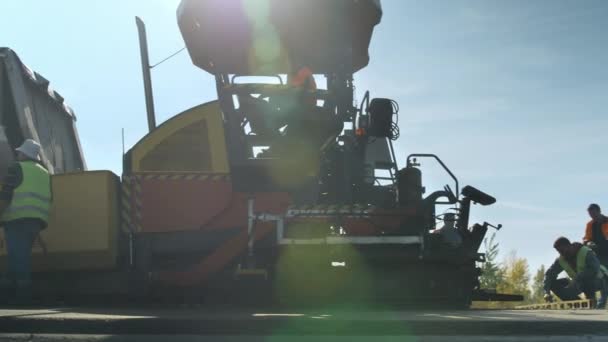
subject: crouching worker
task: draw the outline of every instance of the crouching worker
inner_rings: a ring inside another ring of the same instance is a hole
[[[571,243],[566,237],[560,237],[554,242],[554,247],[560,255],[546,272],[544,281],[545,301],[553,301],[552,292],[563,301],[580,299],[579,294],[584,293],[586,298],[590,299],[592,307],[605,308],[608,294],[608,270],[603,266],[600,263],[594,252],[589,248],[579,243]],[[564,278],[557,279],[557,276],[564,270],[570,279]],[[597,290],[601,293],[599,301],[596,300],[596,294]]]

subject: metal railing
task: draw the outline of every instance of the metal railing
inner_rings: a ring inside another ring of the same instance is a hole
[[[417,163],[411,159],[420,158],[432,158],[436,160],[449,175],[453,180],[455,184],[455,194],[457,197],[460,195],[459,182],[457,178],[447,166],[437,155],[433,154],[426,154],[421,153],[417,154],[410,154],[407,158],[407,167],[413,166]],[[452,204],[450,203],[437,203],[440,204]]]

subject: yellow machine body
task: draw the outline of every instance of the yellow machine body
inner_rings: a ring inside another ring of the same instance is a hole
[[[126,167],[125,173],[152,172],[162,173],[181,172],[194,172],[225,173],[229,172],[221,110],[217,101],[213,101],[189,109],[169,119],[141,139],[131,150],[130,161]]]
[[[40,235],[40,239],[35,242],[33,250],[33,271],[101,270],[115,267],[118,255],[118,235],[120,227],[119,210],[120,181],[116,175],[109,171],[92,171],[88,172],[70,173],[52,176],[53,201],[49,225]],[[4,261],[6,257],[6,243],[3,229],[0,233],[0,255]],[[46,254],[42,249],[43,244],[46,248]],[[1,262],[4,268],[7,262]]]

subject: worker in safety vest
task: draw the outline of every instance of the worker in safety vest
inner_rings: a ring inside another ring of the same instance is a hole
[[[603,266],[608,267],[608,217],[602,215],[600,206],[597,204],[591,204],[588,208],[588,212],[591,219],[586,226],[585,235],[583,239],[584,243],[593,249],[598,257]]]
[[[307,67],[302,67],[293,72],[287,75],[287,83],[293,87],[297,87],[304,91],[315,91],[317,87],[313,74],[311,69]],[[304,103],[311,105],[316,105],[316,99],[314,95],[310,94],[302,94]]]
[[[8,286],[15,290],[15,296],[16,302],[27,302],[31,300],[31,250],[35,241],[39,236],[40,231],[46,227],[48,222],[51,203],[51,189],[49,172],[39,163],[40,146],[35,140],[27,139],[17,150],[17,161],[9,167],[8,173],[3,182],[0,194],[0,201],[2,208],[0,214],[0,220],[4,228],[8,260]]]
[[[314,79],[313,74],[311,69],[307,67],[302,67],[291,73],[288,76],[288,84],[293,86],[302,87],[311,90],[316,90],[316,83]]]
[[[546,272],[544,281],[545,301],[553,301],[552,292],[562,300],[579,300],[579,293],[584,293],[586,298],[591,300],[592,304],[599,308],[605,308],[608,294],[608,270],[603,266],[600,263],[594,252],[589,248],[579,243],[571,243],[566,237],[560,237],[554,242],[554,247],[560,255]],[[564,270],[570,279],[564,278],[557,279],[557,276]],[[596,294],[597,290],[601,292],[600,300],[596,302]]]

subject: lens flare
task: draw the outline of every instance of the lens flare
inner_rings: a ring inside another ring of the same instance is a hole
[[[253,69],[257,69],[256,72],[261,73],[266,73],[282,61],[285,54],[280,37],[270,19],[270,8],[268,0],[243,0],[243,7],[252,28],[252,43],[249,54],[249,62]]]

